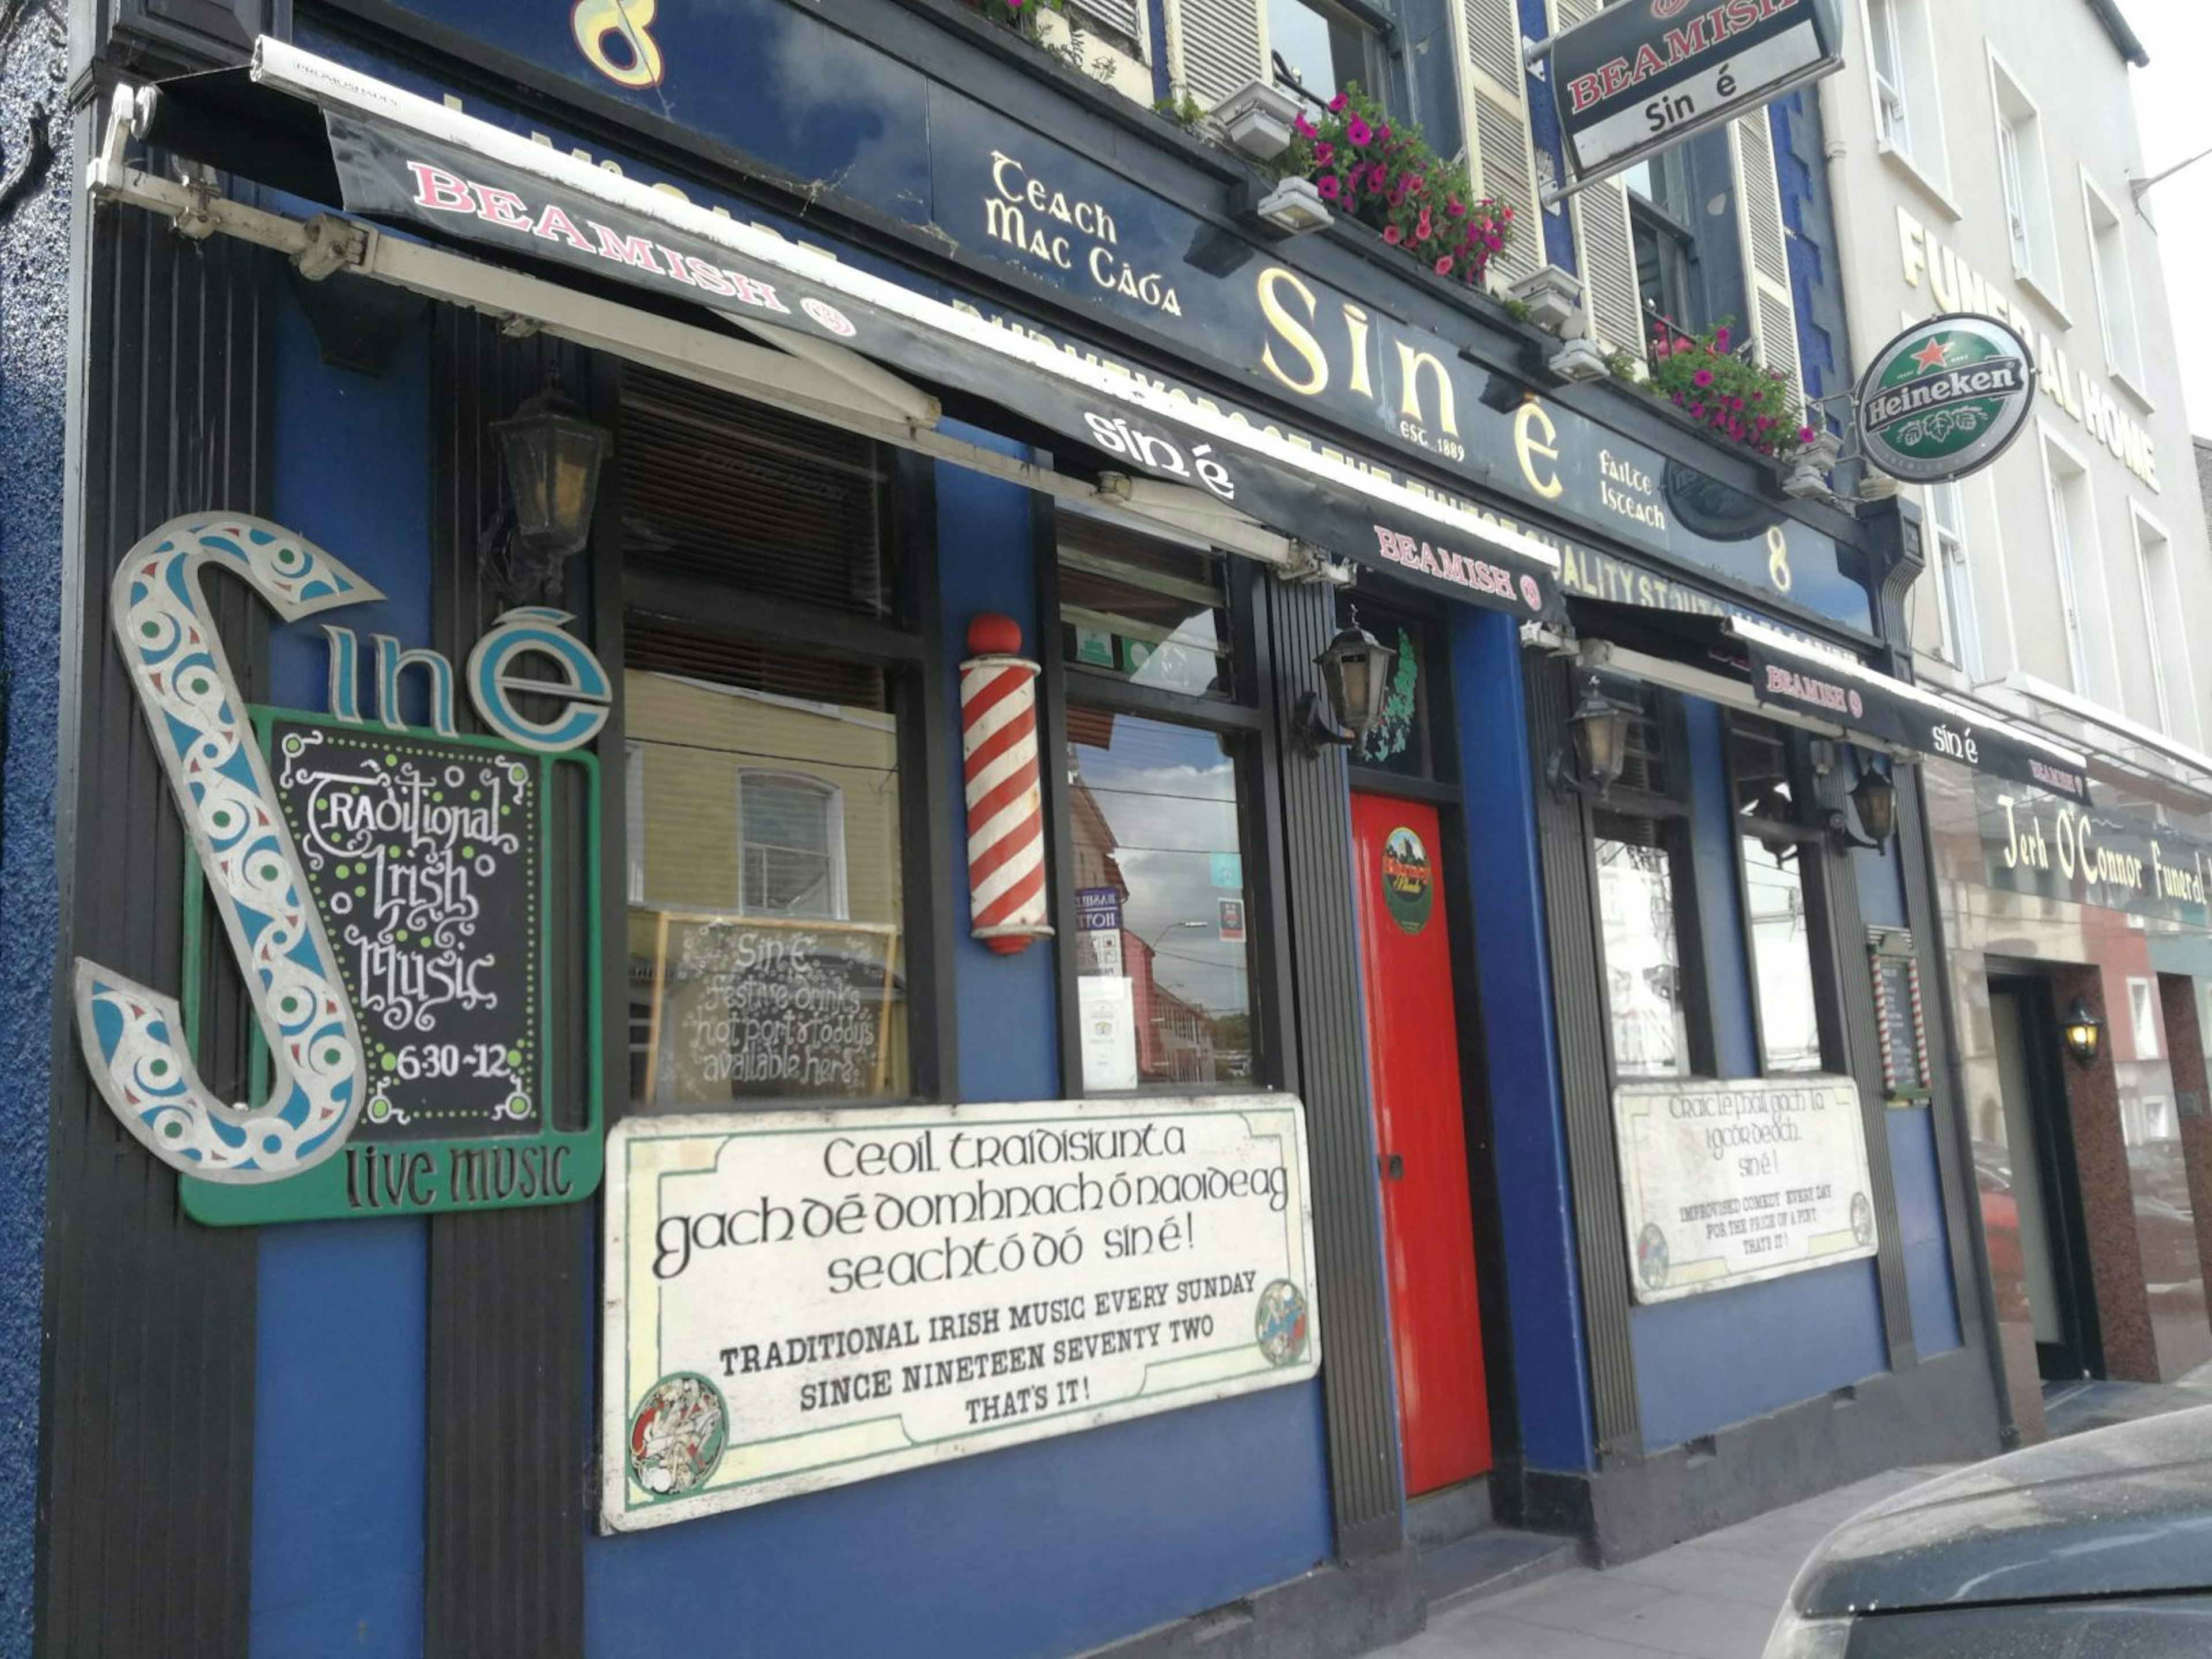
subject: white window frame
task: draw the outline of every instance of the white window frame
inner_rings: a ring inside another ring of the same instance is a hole
[[[2065,313],[2057,224],[2049,179],[2049,163],[2040,106],[2026,90],[2025,85],[1991,47],[1989,53],[1993,118],[2002,191],[2010,226],[2014,276],[2036,292],[2069,327]],[[2021,146],[2023,130],[2030,143],[2025,153]],[[2021,259],[2021,241],[2027,244],[2027,261]]]
[[[2127,221],[2109,197],[2083,168],[2081,176],[2090,272],[2097,303],[2106,366],[2110,376],[2127,389],[2148,412],[2154,409],[2147,392],[2140,322],[2132,282],[2132,258],[2127,245]],[[2116,306],[2103,257],[2107,232],[2100,225],[2100,208],[2118,254],[2119,300]]]
[[[2073,683],[2071,690],[2093,706],[2112,707],[2099,675],[2094,672],[2081,579],[2082,558],[2097,554],[2094,482],[2087,460],[2039,419],[2038,426],[2049,525]],[[2073,532],[2062,494],[2062,474],[2052,464],[2053,453],[2064,457],[2078,478],[2087,507],[2081,516],[2085,522],[2089,546],[2085,550]],[[2106,605],[2108,631],[2111,606]]]
[[[1964,483],[1955,480],[1927,487],[1925,503],[1926,535],[1936,570],[1939,616],[1945,659],[1972,684],[1983,678],[1984,665],[1970,555],[1971,539]],[[1955,507],[1955,524],[1946,525],[1941,503],[1947,501]]]
[[[2154,980],[2144,976],[2129,976],[2126,984],[2131,1032],[2135,1046],[2134,1058],[2139,1060],[2160,1059],[2158,993]]]
[[[744,791],[749,781],[799,785],[823,799],[828,830],[826,852],[830,863],[831,915],[822,921],[850,921],[843,787],[810,773],[772,767],[741,767],[737,771],[734,787],[735,830],[739,849],[735,907],[739,915],[752,915],[744,904]]]
[[[1937,62],[1932,8],[1928,0],[1867,0],[1861,19],[1876,150],[1900,167],[1954,220],[1962,216],[1948,194],[1950,180],[1940,81],[1933,68]],[[1879,72],[1878,34],[1887,47],[1897,73],[1893,78]],[[1893,102],[1904,116],[1902,137],[1893,134],[1888,114]],[[1884,19],[1875,16],[1878,6]]]
[[[2181,614],[2174,539],[2164,525],[2130,495],[2129,501],[2131,535],[2142,595],[2146,637],[2157,696],[2159,727],[2166,736],[2185,743],[2197,743],[2201,733],[2179,729],[2176,714],[2185,708],[2194,720],[2197,708],[2191,651],[2169,652],[2161,618]],[[2146,548],[2147,540],[2164,545],[2164,592],[2158,592]]]
[[[625,741],[625,849],[628,904],[639,908],[650,908],[647,896],[645,850],[647,743],[637,738]]]

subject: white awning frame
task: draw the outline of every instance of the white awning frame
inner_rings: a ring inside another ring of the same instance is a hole
[[[1212,544],[1295,576],[1312,568],[1311,551],[1195,488],[1108,474],[1097,486],[941,431],[939,400],[874,362],[837,345],[762,323],[743,325],[764,343],[683,322],[405,238],[341,215],[320,213],[303,221],[227,198],[206,178],[167,179],[129,165],[125,154],[138,116],[134,91],[118,89],[102,147],[88,165],[87,186],[95,199],[132,206],[172,220],[179,234],[198,240],[217,233],[279,253],[313,282],[344,271],[486,315],[515,334],[540,331],[665,373],[1131,521],[1185,536],[1200,533]]]

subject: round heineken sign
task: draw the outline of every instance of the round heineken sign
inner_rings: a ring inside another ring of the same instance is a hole
[[[2031,351],[2020,337],[1996,319],[1977,315],[1945,315],[1910,329],[1879,352],[1857,392],[1857,422],[1863,455],[1871,465],[1907,483],[1935,483],[1966,477],[1996,460],[2024,428],[2033,405],[2037,373]]]

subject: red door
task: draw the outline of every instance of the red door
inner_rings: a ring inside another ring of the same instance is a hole
[[[1479,1316],[1450,952],[1439,862],[1439,819],[1433,807],[1356,793],[1352,802],[1369,1067],[1376,1127],[1395,1355],[1409,1492],[1417,1495],[1469,1479],[1491,1468],[1492,1456]]]

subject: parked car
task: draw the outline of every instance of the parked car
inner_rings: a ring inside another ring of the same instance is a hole
[[[2212,1653],[2212,1406],[2095,1431],[2011,1454],[1940,1478],[1875,1505],[1831,1533],[1801,1571],[1765,1650],[1765,1659],[2197,1659]]]

